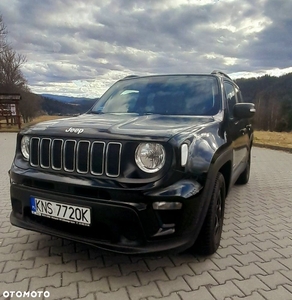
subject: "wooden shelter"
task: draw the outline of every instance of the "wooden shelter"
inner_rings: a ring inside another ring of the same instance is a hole
[[[21,117],[19,109],[19,102],[21,99],[21,95],[19,94],[0,94],[0,129],[3,124],[1,122],[3,119],[6,123],[7,128],[8,127],[14,125],[18,125],[19,130],[21,127]]]

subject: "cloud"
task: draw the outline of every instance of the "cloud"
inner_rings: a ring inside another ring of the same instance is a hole
[[[14,49],[27,57],[27,64],[22,69],[32,90],[39,93],[46,92],[94,97],[98,96],[116,80],[130,74],[185,73],[210,72],[214,69],[220,69],[236,77],[240,74],[259,74],[276,70],[279,75],[292,65],[290,46],[292,42],[289,30],[292,26],[290,14],[292,10],[292,0],[259,0],[256,4],[251,0],[97,0],[48,0],[44,1],[30,0],[0,0],[0,11],[9,30],[9,39]]]

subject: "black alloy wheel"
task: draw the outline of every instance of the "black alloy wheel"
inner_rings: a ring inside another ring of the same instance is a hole
[[[220,173],[218,173],[215,182],[212,194],[210,203],[205,220],[198,238],[195,244],[194,250],[198,253],[204,255],[210,255],[216,252],[220,244],[221,236],[223,228],[224,215],[225,205],[225,201],[226,193],[224,176]]]

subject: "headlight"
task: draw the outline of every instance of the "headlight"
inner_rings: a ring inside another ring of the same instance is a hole
[[[149,173],[154,173],[158,171],[164,166],[165,162],[165,150],[163,146],[161,144],[157,143],[140,143],[136,149],[135,154],[135,160],[138,167],[143,171]]]
[[[28,160],[29,160],[30,150],[30,140],[28,136],[23,136],[21,140],[21,152],[25,159]]]

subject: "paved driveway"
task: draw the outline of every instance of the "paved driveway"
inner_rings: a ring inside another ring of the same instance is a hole
[[[252,155],[253,162],[251,179],[248,186],[235,186],[227,199],[226,216],[221,246],[216,254],[210,257],[197,257],[189,254],[142,257],[110,254],[85,245],[12,227],[9,222],[10,205],[9,194],[9,182],[7,172],[13,159],[16,134],[0,133],[0,215],[0,298],[4,291],[50,291],[50,299],[137,300],[141,299],[154,300],[158,299],[179,300],[250,299],[292,300],[292,154],[254,147]],[[12,299],[18,299],[15,295]]]

